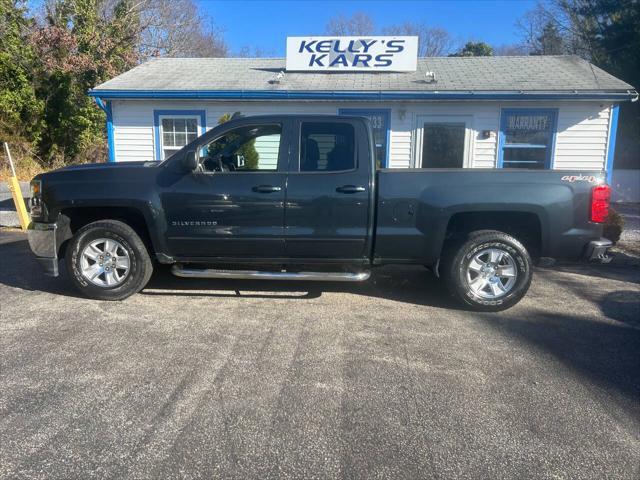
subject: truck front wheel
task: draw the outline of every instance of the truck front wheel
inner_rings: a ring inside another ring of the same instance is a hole
[[[491,230],[473,231],[461,242],[443,255],[441,271],[450,291],[458,300],[477,311],[498,311],[506,309],[518,303],[528,291],[532,278],[531,259],[525,247],[515,238],[505,233]]]
[[[153,267],[146,247],[138,235],[129,225],[117,220],[101,220],[87,225],[78,230],[70,241],[66,256],[66,266],[74,286],[86,297],[102,300],[122,300],[139,291],[146,285],[153,271]]]

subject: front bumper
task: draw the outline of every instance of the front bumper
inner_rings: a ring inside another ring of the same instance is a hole
[[[587,246],[585,257],[588,261],[598,262],[603,263],[608,263],[612,261],[612,257],[608,255],[608,249],[612,247],[613,243],[609,240],[605,238],[600,238],[600,239],[591,241]]]
[[[58,276],[58,254],[60,247],[65,240],[71,236],[68,220],[62,220],[54,223],[49,223],[31,222],[28,228],[27,236],[30,247],[40,265],[43,269],[45,274],[51,276]]]

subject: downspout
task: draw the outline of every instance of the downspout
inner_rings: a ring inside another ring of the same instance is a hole
[[[99,108],[100,108],[105,112],[106,116],[107,137],[108,141],[108,162],[115,162],[115,145],[114,138],[113,117],[111,103],[111,101],[104,102],[100,97],[94,97],[95,102]]]
[[[607,146],[607,155],[605,168],[606,172],[607,184],[611,185],[614,165],[614,160],[617,132],[619,109],[619,104],[614,104],[611,108],[610,121],[609,136]]]

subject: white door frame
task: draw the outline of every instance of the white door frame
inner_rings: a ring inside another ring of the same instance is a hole
[[[419,114],[415,116],[414,134],[415,142],[414,140],[413,164],[413,168],[419,168],[422,164],[423,126],[426,123],[464,123],[465,127],[465,141],[463,161],[463,168],[470,168],[472,165],[471,153],[473,150],[473,140],[474,136],[473,123],[473,115],[457,115]]]

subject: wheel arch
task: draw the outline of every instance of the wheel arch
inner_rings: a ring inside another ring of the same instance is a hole
[[[118,206],[98,207],[71,207],[65,208],[60,211],[60,216],[65,219],[69,226],[69,236],[60,246],[59,256],[64,257],[70,238],[79,230],[87,224],[102,220],[117,220],[123,222],[133,229],[143,242],[148,251],[151,256],[157,251],[157,246],[148,223],[147,219],[142,211],[136,207]]]
[[[528,251],[532,258],[539,258],[543,250],[544,233],[543,222],[537,212],[529,211],[510,210],[506,211],[482,210],[484,211],[463,211],[452,214],[448,219],[439,250],[441,254],[448,243],[462,240],[470,232],[481,230],[497,230],[508,234],[519,240]]]

